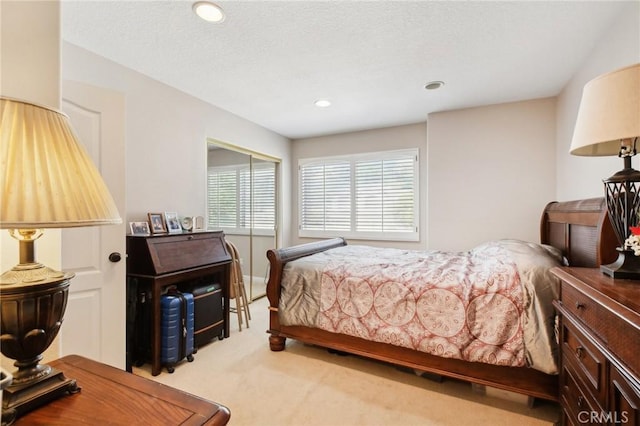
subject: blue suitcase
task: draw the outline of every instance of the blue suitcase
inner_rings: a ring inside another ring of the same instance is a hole
[[[162,336],[161,351],[161,360],[162,364],[167,366],[167,372],[174,373],[174,365],[186,357],[189,362],[193,362],[194,344],[194,299],[192,293],[182,293],[175,290],[171,290],[161,298],[161,332]]]

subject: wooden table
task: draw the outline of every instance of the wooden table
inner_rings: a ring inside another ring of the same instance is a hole
[[[127,425],[226,425],[230,417],[230,412],[227,407],[153,381],[77,355],[70,355],[49,363],[63,372],[68,378],[75,379],[81,391],[72,395],[64,396],[17,419],[15,425]]]

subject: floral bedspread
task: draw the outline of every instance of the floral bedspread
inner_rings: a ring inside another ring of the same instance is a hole
[[[549,373],[557,373],[555,358],[556,346],[553,330],[554,314],[551,303],[557,292],[557,281],[546,271],[560,263],[557,254],[547,247],[515,240],[502,240],[481,245],[468,252],[416,251],[348,245],[291,262],[285,267],[280,308],[281,323],[285,325],[306,325],[329,331],[409,348],[443,357],[508,366],[531,366]]]

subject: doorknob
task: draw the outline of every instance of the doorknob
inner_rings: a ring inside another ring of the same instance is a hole
[[[111,262],[116,263],[120,261],[122,257],[120,253],[116,252],[112,252],[109,256],[108,258]]]

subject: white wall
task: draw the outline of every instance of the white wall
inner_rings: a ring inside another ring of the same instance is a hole
[[[420,241],[416,243],[404,242],[377,242],[365,241],[366,244],[421,249],[430,248],[442,250],[466,250],[484,241],[503,238],[517,238],[532,241],[539,241],[539,219],[546,204],[555,197],[555,98],[497,105],[431,114],[425,123],[297,140],[292,143],[292,174],[296,173],[298,159],[303,158],[415,147],[420,148]],[[293,201],[297,204],[297,185],[294,178]],[[293,240],[296,244],[307,241],[294,235]],[[298,223],[297,214],[293,219],[295,235]],[[350,239],[348,243],[361,243]]]
[[[1,43],[0,58],[0,95],[36,103],[55,108],[60,108],[60,4],[56,1],[26,2],[0,1],[0,37]],[[58,270],[61,266],[61,234],[59,229],[48,229],[35,244],[36,261]],[[2,229],[0,237],[0,273],[8,270],[19,263],[18,241],[10,237],[7,230]],[[45,362],[59,357],[59,342],[57,337],[44,355]],[[9,371],[14,371],[13,361],[1,356],[1,365]],[[31,31],[25,32],[26,27]]]
[[[557,196],[559,200],[568,200],[603,196],[604,191],[602,181],[623,168],[622,160],[616,157],[586,157],[570,156],[569,151],[570,145],[583,87],[590,80],[602,74],[636,63],[640,62],[640,2],[635,1],[629,4],[595,47],[581,68],[568,83],[558,98],[557,117]],[[638,155],[632,159],[634,168],[638,168]]]
[[[539,241],[539,220],[545,205],[555,197],[555,98],[544,99],[429,114],[427,127],[428,141],[429,206],[428,217],[429,247],[442,250],[467,250],[484,241],[506,238]]]
[[[122,92],[126,98],[126,168],[127,210],[124,221],[146,220],[148,212],[176,211],[181,215],[206,215],[206,188],[207,138],[212,138],[282,159],[285,165],[289,162],[290,140],[242,118],[193,97],[69,43],[64,43],[62,51],[62,79],[77,81]],[[280,199],[282,206],[290,206],[289,187],[291,178],[288,168],[282,168]],[[290,223],[290,209],[281,207],[283,224]],[[283,226],[282,244],[289,244],[288,226]]]
[[[60,61],[59,57],[60,47],[60,3],[51,1],[45,2],[24,2],[2,1],[0,5],[0,38],[1,42],[0,81],[0,95],[28,101],[55,108],[60,108]],[[36,260],[50,267],[60,268],[61,260],[61,236],[59,228],[46,231],[36,243]],[[18,242],[10,237],[7,230],[0,230],[0,273],[10,269],[19,262]],[[24,28],[34,28],[25,35]]]
[[[419,242],[386,242],[349,240],[349,244],[363,244],[415,249],[426,248],[426,238],[426,174],[423,166],[427,164],[426,123],[418,123],[409,125],[354,132],[311,138],[293,140],[291,156],[291,172],[293,179],[291,190],[292,196],[292,243],[297,244],[311,241],[311,239],[298,237],[297,232],[299,220],[297,213],[298,193],[297,176],[298,160],[304,158],[311,158],[329,156],[414,148],[419,148],[419,160],[421,168],[419,179],[420,193],[420,205]]]

